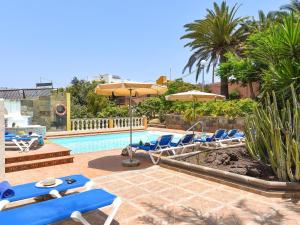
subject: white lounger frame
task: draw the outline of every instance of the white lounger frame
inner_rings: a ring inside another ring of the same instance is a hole
[[[121,199],[118,197],[113,201],[112,205],[112,209],[104,224],[105,225],[110,225],[114,218],[118,210],[122,203]],[[79,222],[83,224],[84,225],[91,225],[82,215],[82,213],[78,211],[74,211],[71,215],[70,218],[74,220],[75,222]]]
[[[235,138],[219,139],[215,141],[209,142],[199,142],[200,144],[200,146],[211,147],[215,147],[224,148],[230,146],[235,146],[231,144],[235,142],[237,142],[236,146],[237,145],[239,145],[245,141],[245,137],[237,137]],[[225,143],[230,143],[230,145],[229,145]]]
[[[29,142],[23,141],[22,140],[18,141],[17,139],[12,139],[12,142],[19,148],[20,152],[27,152],[31,149],[30,148],[34,142],[38,141],[38,138],[33,138],[33,136]]]
[[[177,151],[181,150],[180,154],[183,154],[186,148],[196,147],[200,145],[200,143],[192,143],[194,144],[183,145],[175,147],[161,148],[156,150],[150,151],[148,151],[148,153],[150,157],[153,164],[156,165],[158,164],[160,160],[163,153],[166,152],[169,154],[171,151],[173,155],[177,155],[178,154]],[[155,159],[156,158],[158,159]]]
[[[110,225],[114,218],[118,210],[122,203],[121,199],[118,197],[113,201],[112,205],[112,209],[105,222],[104,225]],[[82,213],[78,211],[74,211],[71,215],[70,218],[77,222],[79,222],[83,224],[84,225],[91,225],[82,215]],[[88,181],[84,186],[84,191],[88,191],[94,188],[94,182],[92,181]],[[49,192],[50,195],[55,198],[63,198],[57,190],[53,190]],[[7,200],[3,200],[1,201],[0,202],[0,211],[1,211],[11,202]]]

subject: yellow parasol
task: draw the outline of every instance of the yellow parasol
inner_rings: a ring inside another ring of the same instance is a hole
[[[132,148],[132,106],[131,108],[132,102],[132,96],[136,96],[153,95],[159,95],[164,93],[167,91],[167,87],[154,84],[153,83],[135,82],[128,81],[128,82],[101,84],[97,85],[96,90],[95,88],[95,93],[102,95],[109,96],[130,96],[129,100],[130,132],[130,142],[129,153],[130,159],[128,160],[123,161],[123,165],[126,166],[135,166],[139,165],[139,161],[135,159],[136,160],[133,159]]]

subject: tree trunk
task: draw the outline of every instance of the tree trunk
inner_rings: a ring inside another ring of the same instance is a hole
[[[228,85],[228,78],[226,77],[221,77],[221,84],[220,91],[222,96],[223,94],[226,98],[227,100],[229,96]]]
[[[212,84],[214,84],[215,74],[215,66],[213,64],[212,73]]]
[[[249,86],[251,99],[255,99],[256,96],[255,95],[252,82],[249,82]]]
[[[221,77],[221,83],[220,92],[222,96],[223,94],[226,98],[227,99],[229,98],[228,83],[228,78],[226,77]],[[226,59],[222,54],[220,57],[220,63],[224,63],[226,60]]]

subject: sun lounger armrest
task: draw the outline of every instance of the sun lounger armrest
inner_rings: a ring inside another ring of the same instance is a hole
[[[7,205],[8,204],[11,202],[7,200],[1,200],[0,203],[0,212],[1,210],[2,212],[3,208],[4,210]]]

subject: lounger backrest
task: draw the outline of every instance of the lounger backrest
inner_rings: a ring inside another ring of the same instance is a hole
[[[158,140],[158,145],[162,147],[164,147],[169,146],[171,141],[172,141],[173,137],[173,135],[162,135]]]
[[[227,134],[228,137],[233,137],[238,131],[238,129],[232,129],[228,131]]]
[[[216,130],[216,131],[214,135],[214,139],[221,139],[226,131],[225,129],[220,129]]]
[[[188,143],[192,142],[193,138],[194,138],[194,134],[187,134],[183,136],[180,141],[181,143],[179,144],[190,144]]]

